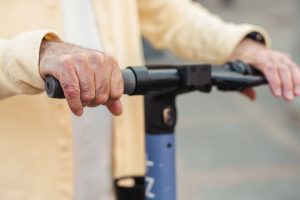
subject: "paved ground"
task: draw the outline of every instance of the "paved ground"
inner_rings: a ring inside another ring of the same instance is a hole
[[[259,88],[259,99],[254,103],[237,94],[220,93],[216,91],[209,95],[197,93],[181,96],[178,100],[179,119],[177,130],[179,199],[184,200],[269,200],[300,200],[300,106],[299,99],[294,104],[288,104],[272,97],[266,88]],[[216,0],[203,0],[202,2],[213,11],[229,20],[237,22],[247,21],[263,26],[271,33],[273,40],[273,46],[278,49],[286,51],[294,55],[300,62],[300,57],[298,51],[300,43],[297,39],[297,24],[296,7],[300,8],[300,3],[296,0],[238,0],[231,6],[225,7]],[[151,62],[166,62],[164,57],[158,61],[151,58]],[[166,57],[174,61],[171,56]]]

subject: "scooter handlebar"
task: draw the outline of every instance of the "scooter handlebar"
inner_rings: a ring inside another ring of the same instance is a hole
[[[124,94],[133,95],[143,95],[150,91],[155,91],[174,88],[192,88],[192,90],[202,86],[217,86],[219,90],[239,90],[245,87],[252,87],[268,83],[263,76],[263,75],[256,71],[247,64],[240,61],[232,62],[220,66],[198,65],[175,66],[150,68],[142,67],[129,67],[121,71],[124,82]],[[45,87],[47,95],[51,98],[64,98],[64,93],[59,81],[52,76],[47,76],[45,80]],[[194,79],[205,79],[205,81],[201,80],[195,80],[192,84],[190,80],[187,80],[186,76],[192,77]],[[210,70],[196,70],[204,67]],[[183,69],[185,73],[182,73]]]

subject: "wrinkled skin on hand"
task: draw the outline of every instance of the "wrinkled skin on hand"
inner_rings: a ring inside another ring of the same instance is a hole
[[[113,57],[100,52],[88,49],[82,48],[78,46],[61,42],[46,41],[44,40],[41,47],[40,54],[40,74],[44,77],[48,75],[54,76],[60,83],[64,92],[65,97],[71,110],[75,115],[80,116],[83,114],[83,107],[87,106],[90,107],[94,107],[100,105],[105,105],[113,115],[120,115],[122,112],[122,106],[119,100],[123,93],[123,81],[118,63]]]
[[[288,101],[292,101],[296,97],[300,95],[300,71],[299,67],[287,54],[269,49],[261,44],[250,39],[244,39],[237,47],[232,55],[231,60],[241,60],[252,65],[257,69],[263,73],[268,81],[270,89],[272,93],[275,97],[281,97]],[[246,88],[243,92],[248,97],[253,100],[257,97],[254,90],[250,88]]]

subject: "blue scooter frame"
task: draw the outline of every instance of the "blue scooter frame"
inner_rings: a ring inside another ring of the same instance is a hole
[[[122,71],[124,81],[125,89],[124,93],[130,95],[145,95],[146,142],[147,170],[145,177],[131,177],[135,182],[135,186],[130,188],[119,186],[116,179],[116,192],[118,200],[176,200],[176,189],[175,134],[174,130],[176,125],[176,106],[175,102],[177,94],[178,95],[196,90],[203,92],[210,92],[212,87],[215,86],[220,90],[225,91],[238,91],[248,87],[252,87],[267,83],[263,75],[246,64],[240,61],[235,61],[219,66],[214,66],[206,64],[196,65],[192,65],[144,67],[130,67]],[[59,83],[54,77],[48,76],[45,82],[46,92],[50,98],[64,98],[64,93]]]

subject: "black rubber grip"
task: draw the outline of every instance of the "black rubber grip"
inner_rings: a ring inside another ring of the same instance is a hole
[[[45,89],[48,96],[48,97],[52,98],[56,98],[61,99],[65,98],[63,90],[58,80],[52,76],[46,76],[45,81]],[[124,82],[124,94],[126,94],[130,95],[134,93],[136,89],[136,78],[134,72],[130,69],[125,69],[121,71]]]
[[[53,98],[57,98],[61,99],[65,98],[63,90],[58,80],[52,76],[47,76],[45,79],[45,89],[48,96],[48,97]]]

